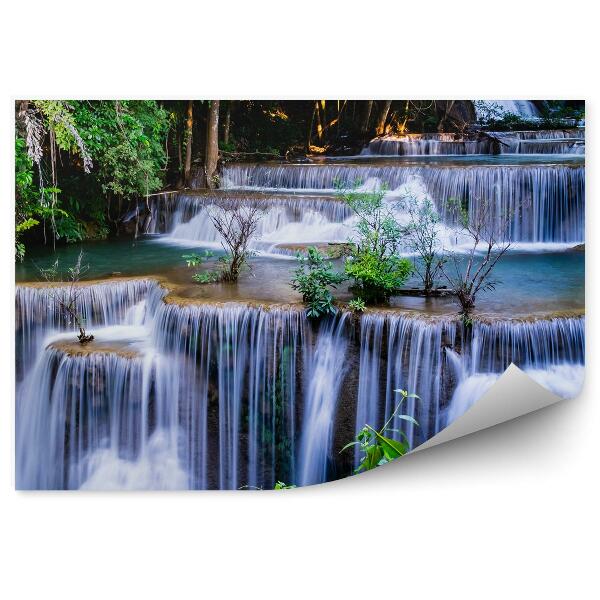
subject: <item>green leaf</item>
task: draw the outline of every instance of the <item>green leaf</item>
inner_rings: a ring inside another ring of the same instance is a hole
[[[408,452],[408,446],[404,443],[382,435],[378,432],[376,432],[377,438],[381,446],[383,452],[388,460],[392,460],[401,456],[402,456]]]
[[[419,427],[419,423],[411,416],[404,414],[400,414],[402,415],[397,415],[397,418],[400,419],[410,422],[415,425]]]
[[[354,441],[347,444],[341,449],[339,453],[341,454],[343,452],[347,449],[356,445],[360,443],[361,442],[355,441]]]

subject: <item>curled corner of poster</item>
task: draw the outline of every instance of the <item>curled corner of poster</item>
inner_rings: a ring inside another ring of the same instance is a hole
[[[428,449],[435,446],[476,432],[516,418],[523,415],[549,406],[563,399],[559,396],[550,392],[518,367],[513,362],[492,387],[461,416],[444,429],[424,443],[414,449],[412,453]]]

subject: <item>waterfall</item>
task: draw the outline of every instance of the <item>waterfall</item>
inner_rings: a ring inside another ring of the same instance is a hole
[[[186,464],[193,477],[193,488],[215,487],[231,490],[244,485],[256,487],[273,487],[276,476],[291,482],[295,474],[296,403],[298,362],[309,343],[305,317],[300,310],[266,310],[235,304],[182,307],[167,303],[157,314],[154,334],[157,346],[179,364],[180,396],[183,401],[182,415],[183,427],[187,432],[184,450]],[[247,455],[247,469],[241,466],[240,458]],[[212,480],[208,477],[211,469],[219,475]]]
[[[355,427],[357,433],[366,423],[378,429],[391,415],[399,399],[394,389],[404,389],[419,396],[420,400],[410,400],[400,411],[414,417],[419,423],[419,429],[407,422],[396,419],[390,427],[403,431],[413,447],[430,438],[464,412],[487,391],[510,364],[514,363],[551,391],[567,398],[576,396],[583,382],[584,340],[584,318],[558,318],[531,322],[501,321],[491,323],[475,322],[471,332],[459,329],[456,322],[451,320],[427,320],[391,313],[374,313],[365,314],[361,319],[360,366]]]
[[[464,155],[523,154],[585,154],[584,129],[576,129],[493,132],[478,137],[447,133],[437,133],[389,135],[372,139],[360,154],[364,156],[397,156]]]
[[[34,368],[19,399],[17,417],[17,488],[22,489],[77,489],[81,487],[109,489],[187,489],[187,476],[177,464],[176,403],[171,395],[172,387],[165,378],[170,369],[159,356],[122,356],[116,353],[95,353],[72,356],[59,349],[48,347]]]
[[[325,163],[310,165],[232,165],[225,168],[224,176],[230,185],[272,188],[319,189],[331,191],[336,181],[341,181],[351,187],[355,181],[374,181],[395,190],[416,180],[420,182],[434,201],[447,224],[454,219],[444,205],[451,198],[466,199],[472,217],[476,214],[478,201],[485,198],[496,205],[496,214],[513,214],[510,234],[514,242],[531,242],[578,243],[584,240],[584,193],[585,175],[583,166],[549,165],[521,165],[446,167],[385,165],[381,166]]]
[[[57,306],[52,294],[46,288],[28,285],[16,285],[16,352],[17,380],[21,380],[23,375],[35,362],[40,345],[46,336],[66,327],[65,318]],[[141,279],[114,281],[89,285],[82,283],[78,286],[77,310],[87,327],[116,324],[120,323],[128,310],[146,297],[150,290],[159,288],[155,282]],[[57,293],[67,288],[56,286]],[[71,329],[75,330],[74,324],[70,324]]]
[[[584,191],[585,175],[583,167],[550,166],[476,168],[460,169],[431,169],[425,179],[427,188],[446,222],[453,220],[445,206],[439,202],[440,199],[463,198],[467,200],[470,219],[475,219],[478,212],[478,200],[485,199],[494,203],[496,215],[512,215],[510,233],[512,240],[518,242],[574,242],[581,242],[584,238]]]
[[[150,205],[152,218],[148,221],[153,225],[146,233],[167,233],[160,241],[179,243],[200,243],[206,246],[220,247],[221,239],[210,218],[210,213],[219,210],[223,199],[236,198],[241,201],[252,203],[260,202],[265,209],[249,247],[254,250],[282,254],[288,254],[285,250],[276,248],[280,244],[314,243],[336,241],[345,242],[349,234],[349,229],[343,223],[351,217],[351,210],[344,202],[333,197],[303,196],[269,196],[267,201],[252,197],[228,195],[203,196],[181,194],[167,199],[156,197]]]
[[[437,155],[459,155],[494,154],[494,141],[490,138],[470,139],[454,133],[426,133],[420,134],[389,135],[372,139],[360,154],[366,156],[414,156]]]
[[[490,111],[497,111],[497,118],[500,118],[506,114],[510,114],[517,115],[524,119],[534,120],[540,118],[540,112],[531,100],[475,100],[475,106],[476,114],[478,120],[487,120],[487,116]]]
[[[392,311],[369,311],[356,320],[344,312],[323,321],[317,329],[297,307],[260,307],[236,303],[179,305],[169,301],[163,289],[150,280],[85,285],[80,297],[81,311],[93,322],[94,343],[81,347],[70,330],[48,306],[46,289],[22,286],[17,289],[17,315],[21,330],[38,329],[27,377],[17,387],[16,423],[17,485],[20,489],[233,489],[245,486],[271,488],[277,480],[300,484],[318,483],[346,471],[351,454],[339,456],[339,451],[365,423],[378,428],[400,401],[395,389],[405,389],[421,397],[407,401],[401,411],[417,419],[419,427],[398,419],[390,426],[405,433],[413,447],[428,439],[465,410],[513,361],[548,388],[566,397],[575,394],[582,381],[584,352],[584,318],[559,318],[529,322],[515,321],[477,322],[466,331],[452,318],[425,319]]]
[[[585,154],[585,129],[575,129],[553,130],[490,132],[490,136],[495,137],[499,142],[498,147],[501,154]]]
[[[476,322],[473,327],[470,343],[466,345],[461,356],[451,350],[447,350],[457,383],[446,417],[447,425],[464,412],[490,388],[510,364],[514,363],[551,392],[565,398],[573,398],[578,394],[583,384],[585,347],[585,322],[582,318],[557,318],[530,322],[504,321],[490,323]]]
[[[360,358],[360,368],[356,418],[356,432],[367,424],[377,429],[387,421],[398,405],[401,397],[393,390],[402,389],[419,396],[418,400],[414,398],[408,399],[399,412],[409,414],[417,419],[419,426],[418,431],[413,424],[397,418],[390,424],[391,428],[403,431],[412,446],[421,443],[439,431],[441,425],[440,412],[444,400],[443,377],[444,356],[443,351],[444,344],[454,344],[456,339],[456,323],[452,320],[426,320],[400,314],[372,313],[361,317]],[[401,435],[396,432],[389,435],[397,439]]]
[[[309,485],[326,481],[331,460],[333,432],[337,405],[345,372],[345,358],[348,341],[346,331],[346,323],[348,319],[348,312],[336,318],[325,321],[320,327],[314,351],[308,360],[307,387],[304,402],[304,418],[302,424],[302,434],[299,458],[299,485]]]

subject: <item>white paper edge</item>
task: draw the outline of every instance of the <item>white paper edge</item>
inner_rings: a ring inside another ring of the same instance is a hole
[[[465,413],[444,429],[424,443],[412,450],[411,454],[476,432],[496,425],[551,405],[563,399],[552,393],[534,380],[513,363],[511,364],[493,386],[472,406]]]

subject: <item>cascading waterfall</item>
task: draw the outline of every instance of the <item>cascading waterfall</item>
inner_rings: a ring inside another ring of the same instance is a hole
[[[348,236],[348,229],[340,226],[351,216],[351,210],[345,203],[334,198],[312,197],[289,197],[268,196],[268,200],[258,200],[254,198],[236,198],[241,201],[252,203],[260,202],[265,209],[250,245],[253,250],[286,254],[285,250],[278,250],[277,245],[288,243],[312,243],[336,241],[345,241]],[[149,233],[164,233],[168,235],[161,240],[168,242],[190,242],[201,243],[207,246],[220,246],[220,237],[213,225],[210,216],[211,212],[221,210],[222,197],[211,197],[181,194],[167,199],[156,197],[150,205],[151,215]]]
[[[304,399],[304,414],[299,459],[299,474],[298,481],[300,485],[309,485],[326,481],[332,456],[332,443],[337,404],[339,400],[341,386],[345,375],[346,353],[348,342],[346,327],[349,313],[345,313],[337,318],[324,322],[320,327],[314,351],[308,360],[306,391]]]
[[[452,320],[441,320],[431,321],[403,315],[372,313],[361,317],[360,360],[360,370],[356,417],[356,431],[360,430],[366,423],[377,429],[382,426],[396,409],[401,398],[395,390],[402,389],[418,395],[420,399],[410,398],[400,411],[415,417],[420,424],[416,432],[414,424],[395,418],[389,427],[403,431],[412,446],[424,441],[440,430],[440,412],[444,399],[443,379],[444,345],[454,345],[456,338],[456,323]],[[398,438],[399,433],[391,433],[391,437]]]
[[[296,404],[298,362],[309,343],[306,320],[302,312],[297,310],[264,310],[235,304],[219,306],[181,306],[166,304],[157,314],[154,334],[158,348],[173,355],[173,360],[180,363],[180,396],[183,400],[182,419],[186,432],[184,448],[187,469],[193,475],[192,485],[196,488],[217,487],[223,489],[234,489],[244,484],[254,487],[273,486],[275,476],[293,478],[295,470]],[[247,470],[241,466],[241,456],[247,457]],[[217,474],[216,480],[210,480],[209,470]]]
[[[445,133],[435,133],[392,135],[373,138],[360,154],[364,156],[424,156],[469,155],[520,154],[585,154],[584,129],[576,129],[493,132],[489,132],[463,137],[459,134]]]
[[[308,196],[290,197],[266,196],[262,199],[240,196],[208,196],[179,193],[164,197],[160,196],[154,197],[149,206],[152,217],[149,222],[153,225],[146,233],[171,233],[175,238],[174,230],[200,216],[207,218],[206,208],[217,208],[222,201],[233,200],[251,204],[256,203],[264,204],[268,202],[268,211],[272,216],[268,215],[264,223],[260,225],[262,233],[270,232],[282,225],[292,222],[302,222],[309,215],[317,214],[332,222],[341,222],[350,216],[351,212],[345,203],[334,198],[329,199],[317,196],[313,197]]]
[[[432,169],[425,180],[427,189],[434,200],[454,198],[467,199],[470,219],[475,219],[479,209],[479,199],[493,202],[496,215],[511,215],[510,238],[517,242],[581,242],[584,238],[584,167],[538,166],[523,167],[496,167],[485,169],[476,168],[460,169]],[[438,201],[437,205],[445,222],[452,222],[452,217],[445,205]]]
[[[21,380],[23,375],[35,362],[40,346],[47,335],[64,328],[67,324],[53,297],[68,288],[57,286],[52,294],[47,289],[38,286],[18,285],[16,289],[16,354],[17,380]],[[159,288],[155,281],[140,279],[121,281],[115,281],[92,285],[78,285],[76,308],[87,326],[111,325],[120,323],[128,310],[146,297],[150,290]]]
[[[390,135],[372,139],[361,154],[367,156],[407,156],[494,154],[494,141],[490,138],[471,139],[462,137],[458,134],[448,133],[425,133],[419,134]]]
[[[549,390],[565,398],[576,397],[583,384],[585,347],[585,319],[581,318],[557,318],[530,322],[504,321],[490,323],[478,322],[474,324],[469,343],[465,345],[461,356],[451,350],[447,351],[457,383],[446,418],[447,425],[463,413],[490,388],[510,364],[514,363]]]
[[[151,281],[134,281],[128,291],[124,281],[88,286],[81,297],[81,311],[95,321],[93,346],[80,347],[52,311],[41,311],[45,290],[32,287],[17,303],[19,323],[35,323],[46,335],[37,337],[36,358],[29,375],[17,388],[17,486],[22,489],[80,488],[149,489],[272,487],[277,480],[303,484],[322,482],[343,468],[338,449],[364,425],[380,426],[400,401],[395,389],[406,389],[422,399],[408,401],[401,411],[417,418],[419,428],[400,420],[391,426],[404,432],[414,446],[435,434],[485,390],[471,378],[482,376],[491,382],[513,361],[543,384],[568,397],[581,384],[584,350],[584,318],[561,318],[531,322],[505,321],[475,324],[468,335],[451,319],[423,319],[389,311],[368,313],[360,317],[359,335],[354,334],[356,322],[342,311],[315,330],[300,309],[289,307],[256,308],[241,304],[173,304],[163,297],[165,292]]]
[[[478,120],[487,119],[488,114],[491,110],[497,112],[500,117],[506,114],[511,114],[520,116],[521,118],[534,120],[540,118],[540,112],[531,100],[475,100],[475,109]]]
[[[176,284],[178,297],[170,296],[164,283],[143,278],[77,284],[77,310],[95,341],[83,346],[76,342],[73,323],[66,321],[48,288],[19,284],[16,293],[16,477],[18,489],[272,489],[277,481],[299,485],[321,483],[349,473],[360,458],[360,451],[339,453],[365,424],[379,429],[399,406],[401,389],[419,396],[404,400],[400,410],[419,424],[395,417],[388,435],[417,447],[461,415],[491,387],[512,361],[547,388],[565,398],[576,396],[582,384],[584,364],[584,317],[561,317],[527,321],[511,320],[479,321],[466,328],[457,318],[372,308],[357,316],[343,309],[317,323],[307,318],[302,306],[204,302],[191,286]],[[410,216],[398,201],[409,195],[419,202],[431,197],[441,218],[439,241],[446,251],[464,252],[466,246],[456,229],[456,213],[447,206],[450,198],[464,201],[471,221],[477,218],[484,199],[492,204],[492,217],[512,214],[509,235],[518,248],[545,250],[584,242],[584,130],[573,126],[565,130],[408,134],[373,138],[359,157],[316,158],[305,162],[225,163],[221,179],[224,189],[169,192],[146,197],[125,219],[153,238],[138,244],[157,252],[154,242],[183,246],[220,247],[220,238],[209,216],[231,202],[258,204],[265,210],[249,248],[262,253],[293,254],[302,245],[350,241],[358,219],[337,191],[339,186],[364,190],[387,188],[383,201],[403,226]],[[540,115],[532,101],[489,101],[478,104],[478,117],[487,119],[495,107],[535,121]],[[574,255],[537,261],[541,269],[568,268]],[[435,298],[422,304],[443,310],[446,300]],[[164,279],[178,281],[181,269],[173,268]],[[285,264],[279,263],[272,273],[286,274]],[[273,266],[261,258],[261,275]],[[393,304],[416,306],[407,297]],[[253,297],[238,289],[230,297]],[[492,310],[506,300],[499,293]]]
[[[489,133],[498,140],[498,149],[501,154],[585,154],[585,129],[565,129],[560,130],[519,131],[499,132]]]
[[[508,165],[504,166],[424,167],[388,165],[381,166],[341,164],[295,165],[264,165],[232,165],[226,167],[224,177],[229,185],[271,188],[315,189],[332,190],[337,180],[351,187],[355,181],[384,184],[393,190],[417,180],[422,184],[436,204],[446,223],[452,223],[455,215],[446,209],[446,200],[453,198],[466,199],[471,216],[475,216],[479,199],[487,199],[496,205],[496,214],[513,214],[510,235],[514,242],[555,243],[578,243],[584,240],[584,191],[585,175],[583,166],[549,165]]]

